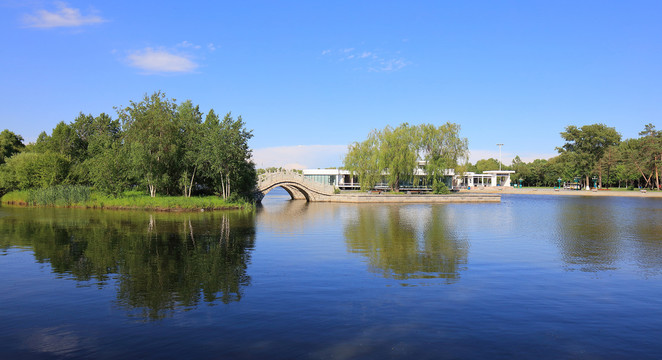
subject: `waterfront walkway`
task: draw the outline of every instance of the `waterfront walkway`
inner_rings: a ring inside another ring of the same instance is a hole
[[[596,191],[578,190],[568,190],[564,189],[560,190],[556,190],[552,188],[528,188],[498,187],[486,187],[482,188],[473,188],[469,190],[464,189],[460,190],[460,194],[511,194],[534,195],[550,195],[573,196],[590,196],[625,197],[654,198],[662,198],[662,191],[647,190],[644,194],[637,189],[632,191],[622,190],[600,190]]]

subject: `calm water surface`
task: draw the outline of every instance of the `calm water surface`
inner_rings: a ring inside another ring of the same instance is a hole
[[[589,359],[662,358],[662,201],[653,199],[503,195],[501,204],[399,205],[323,204],[288,201],[285,191],[272,193],[255,213],[227,212],[183,214],[57,209],[0,208],[0,358],[296,358],[309,359],[390,358],[585,358]]]

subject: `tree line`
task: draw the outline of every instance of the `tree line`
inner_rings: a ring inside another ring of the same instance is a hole
[[[158,194],[169,195],[217,194],[225,199],[250,196],[256,184],[256,173],[248,143],[253,130],[247,130],[241,116],[235,118],[229,113],[222,118],[211,109],[206,115],[190,100],[179,103],[159,91],[146,96],[139,102],[130,101],[129,106],[117,108],[116,119],[104,113],[94,116],[81,113],[71,123],[59,122],[50,135],[42,131],[35,143],[25,145],[22,137],[8,130],[0,132],[0,193],[16,190],[43,188],[62,184],[83,185],[116,196],[127,190],[142,190],[154,197]]]
[[[460,162],[464,163],[468,154],[468,140],[459,136],[460,125],[448,122],[439,126],[428,124],[414,126],[404,123],[395,128],[388,126],[381,130],[373,130],[364,141],[351,143],[348,148],[348,152],[344,159],[344,167],[357,175],[362,190],[371,189],[379,182],[385,179],[393,191],[399,191],[400,185],[404,182],[414,182],[420,180],[414,175],[419,167],[419,161],[426,161],[424,166],[427,176],[424,181],[431,186],[435,192],[443,192],[446,187],[444,180],[444,170],[457,167]]]
[[[660,176],[659,171],[662,164],[662,131],[656,130],[653,124],[646,125],[637,138],[621,140],[622,136],[613,128],[599,123],[580,127],[568,125],[561,135],[565,143],[556,149],[560,155],[547,159],[536,159],[528,163],[523,162],[517,155],[510,166],[504,166],[503,169],[517,171],[510,177],[515,181],[522,179],[523,184],[531,186],[558,186],[558,178],[563,182],[574,182],[576,177],[583,186],[593,186],[593,177],[599,187],[627,187],[660,188]],[[474,164],[466,164],[465,171],[481,172],[500,168],[497,159],[483,159]]]

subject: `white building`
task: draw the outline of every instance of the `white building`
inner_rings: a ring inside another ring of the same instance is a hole
[[[467,172],[462,175],[455,175],[456,185],[462,188],[475,187],[482,186],[486,187],[503,186],[511,186],[511,174],[515,173],[515,171],[509,170],[494,170],[490,171],[486,171],[482,174],[478,174],[471,172]]]
[[[463,188],[483,186],[485,187],[500,186],[511,186],[511,181],[510,176],[516,171],[506,170],[498,170],[486,171],[482,174],[478,174],[471,172],[464,173],[463,175],[455,175],[454,169],[446,169],[444,172],[449,188]],[[307,178],[325,184],[331,185],[343,190],[355,190],[360,189],[360,184],[356,175],[352,175],[348,170],[338,169],[303,169],[303,175]],[[425,184],[426,173],[423,168],[426,162],[419,162],[419,168],[416,169],[414,176],[422,180],[417,184]],[[387,184],[383,183],[378,183],[375,188],[388,188]],[[413,188],[412,184],[402,184],[401,187],[408,188]],[[424,185],[415,188],[427,189]]]

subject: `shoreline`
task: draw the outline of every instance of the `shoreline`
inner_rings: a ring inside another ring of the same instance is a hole
[[[436,194],[419,194],[415,195],[399,194],[390,194],[386,193],[382,194],[335,194],[316,201],[319,202],[350,203],[440,203],[483,203],[500,202],[501,198],[500,194],[494,193],[485,193],[471,193],[442,195]]]
[[[10,201],[2,201],[0,206],[40,208],[61,208],[84,209],[94,210],[133,211],[145,211],[168,212],[198,212],[213,211],[236,210],[245,210],[247,207],[239,205],[231,205],[219,207],[202,207],[192,208],[170,207],[150,207],[128,206],[107,206],[85,205],[67,205],[63,206],[51,205],[31,205],[24,202]]]
[[[556,190],[551,188],[545,189],[535,189],[504,187],[487,187],[483,188],[478,188],[469,190],[463,189],[458,192],[461,194],[508,194],[531,195],[546,195],[569,196],[582,196],[605,197],[625,197],[648,198],[662,198],[662,191],[648,191],[644,194],[638,190],[629,191],[616,190],[618,191],[604,190],[593,191],[581,190]]]

